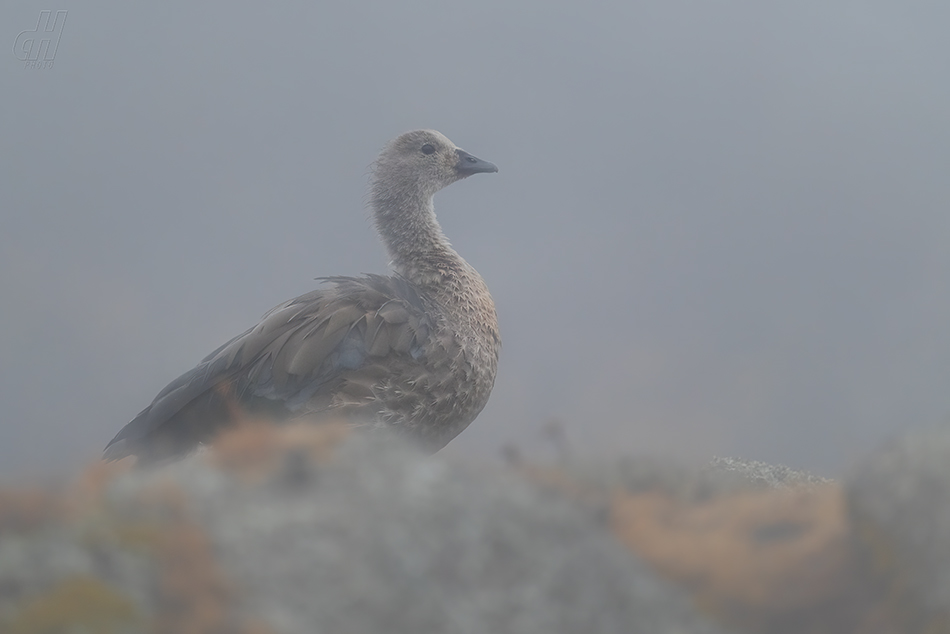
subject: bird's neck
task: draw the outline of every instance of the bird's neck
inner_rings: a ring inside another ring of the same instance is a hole
[[[411,282],[421,286],[438,285],[442,276],[458,273],[470,268],[451,246],[435,216],[432,195],[409,191],[395,192],[377,189],[373,197],[374,218],[378,232],[388,251],[395,271]]]
[[[445,315],[455,320],[457,327],[484,339],[495,355],[500,341],[494,304],[484,280],[451,246],[435,217],[432,195],[415,195],[404,192],[394,193],[378,184],[374,188],[372,201],[377,229],[388,251],[395,271],[442,306]]]

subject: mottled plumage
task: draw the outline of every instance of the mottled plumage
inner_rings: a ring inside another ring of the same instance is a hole
[[[108,444],[104,456],[110,460],[133,454],[146,461],[176,457],[211,439],[217,431],[245,415],[265,416],[275,420],[346,420],[359,426],[393,429],[416,439],[435,452],[466,428],[486,404],[494,382],[500,345],[494,304],[482,277],[452,249],[436,220],[431,197],[440,189],[473,173],[498,171],[493,165],[469,155],[436,131],[420,130],[402,134],[386,146],[375,164],[371,201],[377,229],[391,256],[395,276],[326,277],[321,288],[275,307],[254,327],[221,346],[190,371],[173,381]]]

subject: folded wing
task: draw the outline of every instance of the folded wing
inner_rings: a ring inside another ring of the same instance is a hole
[[[286,418],[301,414],[362,413],[372,416],[377,387],[393,372],[405,375],[407,367],[422,367],[432,327],[423,301],[410,284],[397,277],[367,276],[325,278],[330,285],[284,303],[269,311],[256,326],[237,336],[209,355],[195,368],[173,381],[107,445],[105,456],[108,460],[136,454],[146,461],[175,457],[206,441],[222,427],[247,414]]]

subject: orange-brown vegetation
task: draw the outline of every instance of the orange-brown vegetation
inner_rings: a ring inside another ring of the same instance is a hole
[[[39,488],[31,488],[22,490],[8,489],[0,489],[0,535],[7,532],[17,533],[35,530],[43,526],[62,519],[66,515],[67,507],[64,497],[54,492]]]
[[[274,472],[288,454],[293,452],[302,453],[317,462],[324,462],[330,460],[336,448],[349,432],[349,427],[343,424],[326,423],[318,425],[302,424],[279,426],[251,420],[243,423],[219,436],[211,447],[209,459],[216,466],[245,480],[256,480]]]
[[[655,491],[633,495],[617,493],[612,502],[611,523],[615,535],[664,575],[688,588],[702,609],[749,631],[779,633],[885,632],[889,630],[873,612],[875,592],[858,573],[840,486],[831,484],[813,488],[752,491],[716,497],[700,502],[680,502]]]
[[[621,487],[614,490],[584,482],[562,469],[519,464],[517,470],[538,486],[555,491],[584,505],[607,509],[611,531],[627,546],[663,576],[689,591],[699,609],[743,631],[766,634],[897,634],[905,631],[895,623],[904,622],[895,611],[879,575],[869,573],[858,554],[857,540],[846,510],[841,486],[831,483],[819,486],[772,489],[758,488],[695,498],[671,494],[660,487],[630,493]]]

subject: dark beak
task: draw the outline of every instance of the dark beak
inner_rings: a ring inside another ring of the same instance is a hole
[[[456,149],[458,160],[456,167],[457,172],[463,176],[479,173],[489,173],[498,172],[498,168],[493,164],[487,161],[482,160],[460,149]]]

